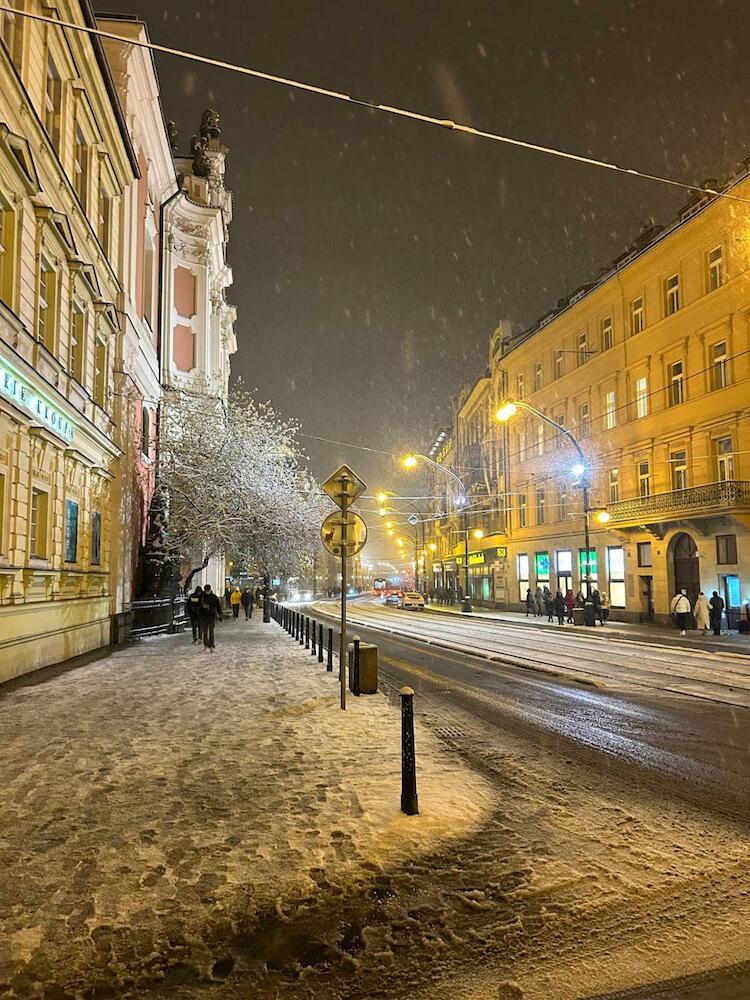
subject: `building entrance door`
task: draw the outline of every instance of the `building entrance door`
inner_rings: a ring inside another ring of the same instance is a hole
[[[572,589],[572,575],[569,573],[558,573],[557,578],[557,585],[563,597],[564,597],[569,589]]]
[[[675,593],[679,593],[684,588],[693,607],[700,590],[700,573],[697,546],[691,536],[686,533],[680,533],[673,541],[673,549]]]
[[[639,576],[640,590],[640,621],[648,623],[652,623],[654,618],[653,591],[653,576]]]

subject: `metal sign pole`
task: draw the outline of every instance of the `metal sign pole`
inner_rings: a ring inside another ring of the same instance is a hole
[[[341,563],[341,619],[339,672],[340,686],[341,709],[346,710],[346,667],[347,641],[347,599],[346,595],[347,581],[347,562],[346,549],[345,546],[342,550]]]

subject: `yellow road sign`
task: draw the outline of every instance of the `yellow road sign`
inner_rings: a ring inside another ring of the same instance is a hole
[[[367,529],[364,520],[358,515],[352,512],[342,511],[330,514],[325,520],[321,528],[321,539],[324,546],[332,555],[344,558],[352,557],[361,551],[367,541]]]
[[[342,465],[327,481],[322,484],[322,488],[326,493],[342,510],[346,510],[351,505],[365,492],[366,486],[348,466]]]

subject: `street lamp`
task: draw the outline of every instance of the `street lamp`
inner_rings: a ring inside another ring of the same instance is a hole
[[[454,506],[462,509],[463,513],[462,519],[463,523],[464,545],[464,575],[465,579],[464,598],[461,611],[470,613],[472,609],[471,604],[469,566],[469,535],[467,506],[469,501],[466,495],[463,482],[457,474],[450,469],[436,462],[427,456],[420,454],[409,454],[402,459],[402,465],[406,470],[414,469],[421,460],[436,470],[448,476],[457,484],[459,492],[453,499]]]
[[[578,461],[572,466],[570,471],[577,480],[582,492],[582,501],[584,521],[585,575],[586,597],[590,599],[591,593],[590,570],[590,500],[589,496],[590,476],[588,467],[584,453],[578,441],[568,429],[554,420],[546,414],[529,403],[521,400],[505,400],[495,413],[495,418],[498,422],[505,423],[514,417],[521,408],[553,427],[571,443],[577,453]],[[605,520],[600,520],[604,524],[609,518],[609,514]]]

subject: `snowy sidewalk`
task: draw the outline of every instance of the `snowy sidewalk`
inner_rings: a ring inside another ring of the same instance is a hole
[[[381,695],[350,699],[346,713],[338,707],[338,680],[273,623],[264,625],[256,618],[250,623],[228,620],[217,626],[217,654],[204,653],[186,636],[160,637],[45,682],[0,689],[0,814],[0,995],[37,996],[52,984],[71,992],[99,984],[121,990],[126,984],[159,976],[169,965],[195,969],[209,977],[230,936],[255,933],[265,914],[282,911],[286,900],[341,886],[475,830],[493,805],[490,787],[418,725],[416,735],[420,817],[400,814],[400,715]]]

